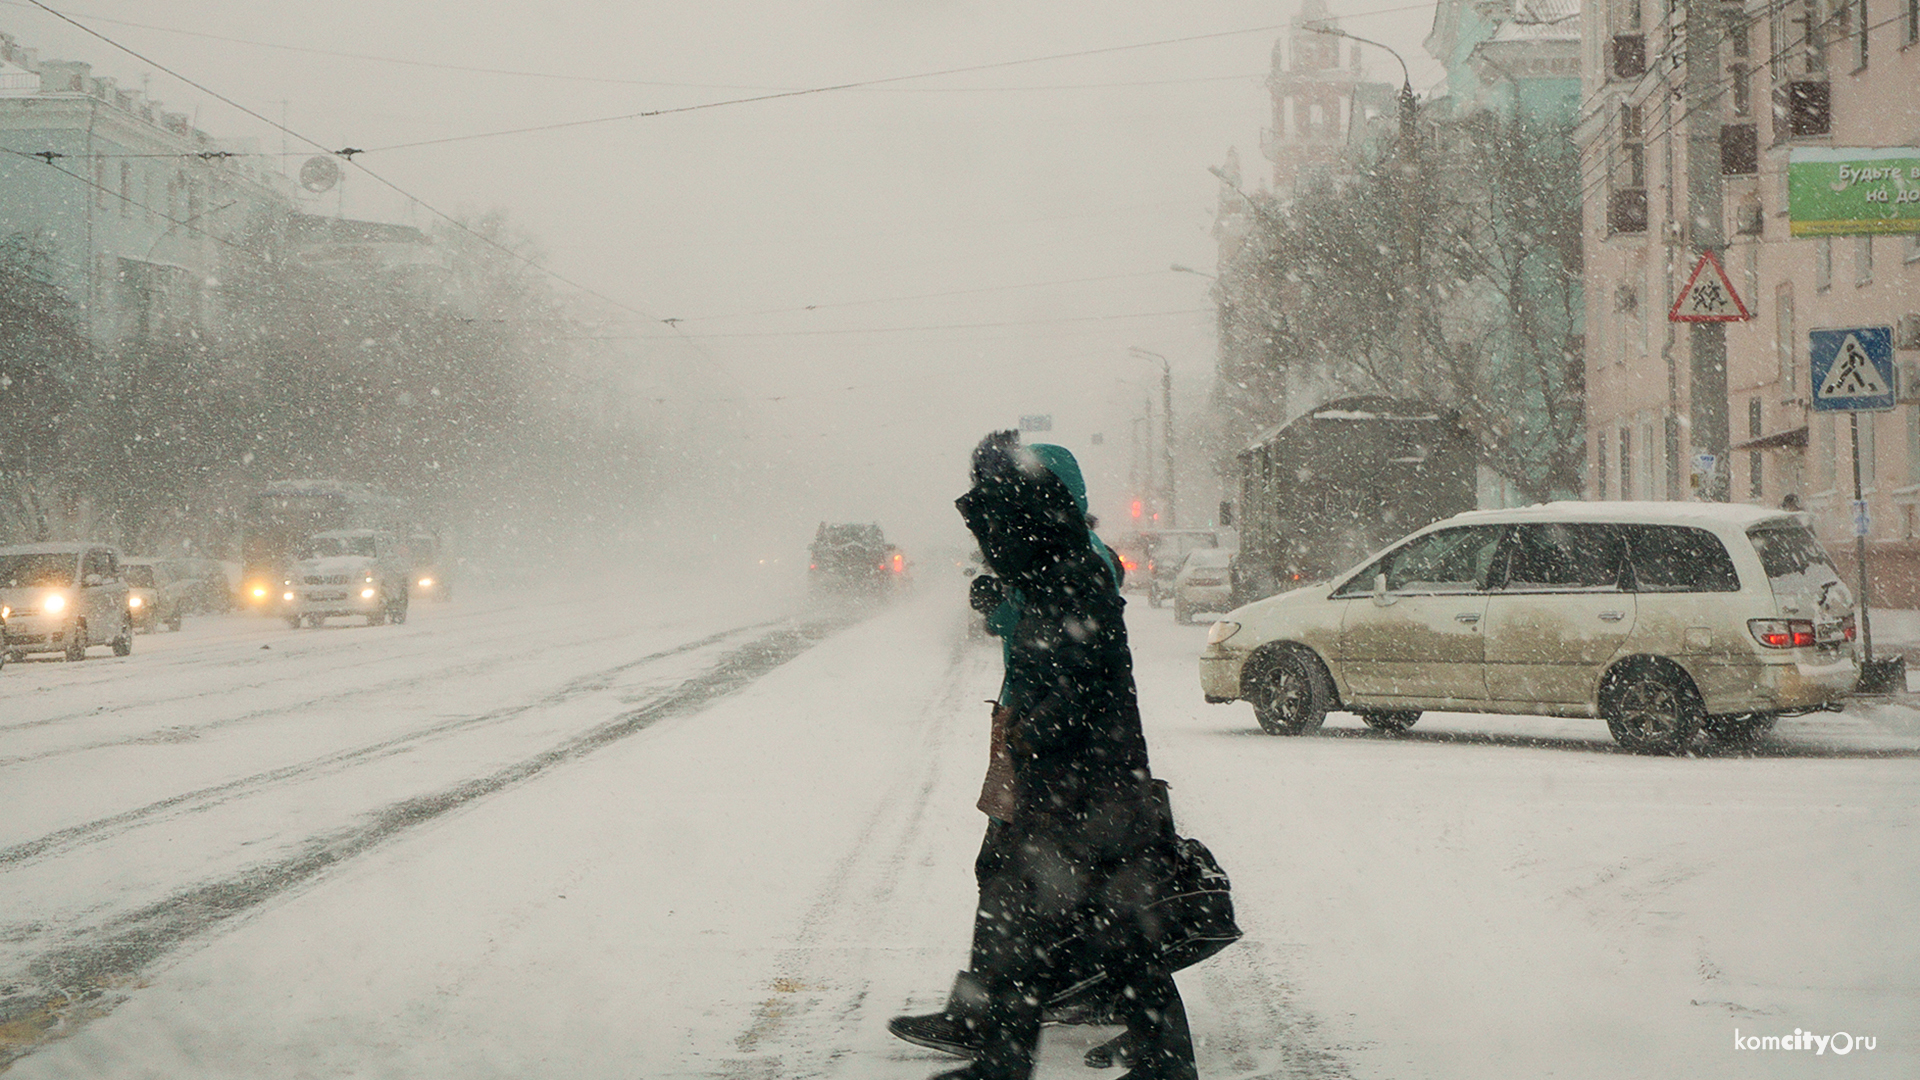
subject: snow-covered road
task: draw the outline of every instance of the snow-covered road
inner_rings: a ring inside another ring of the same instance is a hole
[[[886,1017],[936,1007],[965,955],[980,818],[971,807],[985,757],[985,704],[998,682],[998,648],[967,636],[961,582],[933,578],[878,612],[824,610],[764,581],[722,591],[657,585],[465,596],[452,605],[417,605],[407,626],[302,631],[238,616],[139,639],[133,658],[7,665],[0,691],[0,990],[9,1010],[0,1043],[18,1077],[371,1077],[920,1078],[954,1062],[889,1038]],[[1920,723],[1900,706],[1792,721],[1754,755],[1678,760],[1615,753],[1599,722],[1440,716],[1390,739],[1337,715],[1319,737],[1262,736],[1247,707],[1201,704],[1193,663],[1203,632],[1135,601],[1128,613],[1156,771],[1171,781],[1182,830],[1206,839],[1232,874],[1246,940],[1182,976],[1205,1077],[1767,1076],[1920,1074]],[[1733,1049],[1741,1036],[1847,1033],[1876,1041],[1849,1054]],[[1048,1029],[1041,1076],[1093,1076],[1077,1059],[1099,1030]]]

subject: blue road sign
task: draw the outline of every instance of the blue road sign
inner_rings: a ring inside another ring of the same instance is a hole
[[[1892,328],[1887,325],[1838,329],[1810,330],[1811,383],[1813,408],[1819,412],[1886,411],[1894,409],[1896,396]]]

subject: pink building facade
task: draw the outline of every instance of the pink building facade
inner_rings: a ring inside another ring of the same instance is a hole
[[[1920,148],[1920,2],[1911,0],[1775,0],[1723,5],[1714,94],[1688,97],[1685,12],[1654,0],[1591,0],[1583,11],[1582,201],[1584,206],[1588,444],[1587,498],[1691,499],[1722,486],[1732,501],[1804,507],[1831,552],[1850,561],[1854,537],[1848,416],[1812,410],[1808,330],[1876,325],[1897,327],[1897,362],[1920,368],[1920,235],[1791,237],[1787,192],[1788,161],[1794,147]],[[1752,318],[1726,325],[1725,378],[1728,433],[1724,449],[1709,447],[1690,429],[1695,410],[1689,328],[1667,317],[1701,251],[1689,214],[1688,146],[1719,158],[1724,269]],[[1862,482],[1870,512],[1869,563],[1878,602],[1920,608],[1920,404],[1901,404],[1892,412],[1861,414]],[[1717,449],[1709,470],[1700,454]]]

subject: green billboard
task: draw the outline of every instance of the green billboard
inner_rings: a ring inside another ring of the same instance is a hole
[[[1920,233],[1920,148],[1795,148],[1790,152],[1788,189],[1791,235],[1796,237],[1846,235]]]

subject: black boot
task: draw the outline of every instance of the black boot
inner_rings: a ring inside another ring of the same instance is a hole
[[[970,972],[962,971],[957,974],[946,1008],[937,1013],[895,1016],[888,1023],[890,1033],[909,1043],[962,1057],[973,1058],[982,1047],[979,1021],[984,1012],[986,999],[978,981]]]
[[[1170,976],[1160,975],[1134,983],[1134,994],[1125,999],[1128,1029],[1126,1036],[1131,1068],[1117,1080],[1198,1080],[1191,1037],[1183,1003]]]
[[[1133,1065],[1136,1056],[1131,1041],[1131,1032],[1125,1032],[1091,1049],[1084,1056],[1084,1063],[1088,1068],[1104,1069],[1112,1067],[1116,1064]]]

